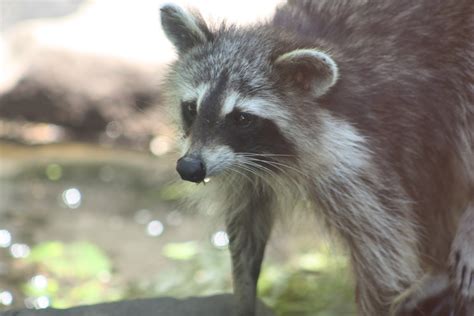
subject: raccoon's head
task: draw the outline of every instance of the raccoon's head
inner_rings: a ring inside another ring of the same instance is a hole
[[[289,95],[316,98],[326,93],[337,80],[337,65],[325,52],[295,44],[290,37],[263,26],[242,29],[222,26],[212,32],[199,14],[186,11],[175,5],[165,5],[161,10],[161,22],[166,35],[175,46],[179,57],[172,67],[168,75],[165,89],[174,108],[183,134],[183,156],[177,161],[177,170],[183,179],[197,183],[226,171],[242,174],[269,173],[283,171],[297,155],[297,146],[291,132],[296,127],[292,109],[299,104],[289,104]]]

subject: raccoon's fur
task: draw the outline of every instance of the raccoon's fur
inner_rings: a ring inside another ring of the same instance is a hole
[[[326,222],[339,233],[348,248],[356,279],[356,297],[360,315],[388,315],[395,299],[427,274],[451,274],[450,285],[465,302],[474,300],[474,3],[470,0],[333,0],[305,1],[291,0],[277,10],[271,21],[246,27],[219,25],[211,29],[198,14],[173,5],[164,5],[161,14],[163,29],[178,51],[178,60],[172,65],[164,87],[183,133],[183,156],[178,162],[178,171],[184,179],[199,183],[209,176],[211,180],[203,189],[202,201],[224,212],[230,241],[235,293],[239,300],[239,316],[254,315],[256,285],[265,248],[277,213],[291,213],[297,201],[307,200]]]

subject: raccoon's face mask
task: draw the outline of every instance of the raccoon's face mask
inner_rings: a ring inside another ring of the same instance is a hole
[[[236,97],[237,94],[218,89],[220,96],[223,100],[217,101],[213,94],[218,92],[209,91],[204,93],[204,97],[200,98],[198,107],[197,101],[182,101],[181,106],[181,113],[183,128],[186,140],[184,151],[184,156],[179,159],[177,165],[177,170],[183,179],[194,182],[201,182],[207,177],[214,176],[225,170],[244,173],[249,172],[255,169],[272,168],[279,159],[289,158],[294,155],[294,149],[292,145],[282,134],[277,125],[270,119],[261,116],[251,107],[257,104],[256,98],[245,101]],[[230,107],[229,102],[236,102]]]

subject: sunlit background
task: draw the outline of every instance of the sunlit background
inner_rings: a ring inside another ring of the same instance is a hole
[[[231,291],[230,266],[227,250],[228,238],[217,216],[206,211],[185,209],[179,201],[196,187],[183,184],[173,170],[177,153],[173,140],[174,135],[162,105],[159,84],[166,63],[175,58],[174,51],[161,32],[158,15],[160,0],[0,0],[0,311],[15,308],[40,309],[50,307],[64,307],[140,297],[207,295]],[[317,220],[305,215],[297,216],[293,225],[282,225],[276,229],[269,247],[259,286],[260,297],[280,315],[353,315],[352,287],[345,256],[314,229]],[[245,24],[270,17],[280,0],[208,1],[189,0],[179,2],[198,8],[212,24],[224,20]]]

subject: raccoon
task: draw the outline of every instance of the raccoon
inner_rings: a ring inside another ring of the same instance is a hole
[[[463,302],[474,301],[474,4],[471,0],[351,0],[290,0],[277,9],[272,20],[244,27],[222,24],[209,26],[198,13],[170,4],[161,7],[161,21],[164,32],[177,49],[178,59],[170,66],[163,89],[181,132],[183,155],[177,162],[177,170],[182,179],[197,183],[210,182],[202,186],[201,205],[223,211],[229,237],[235,294],[239,301],[238,316],[254,316],[256,286],[266,245],[276,218],[283,214],[296,212],[295,206],[305,200],[324,222],[340,236],[348,250],[356,282],[356,301],[360,315],[378,316],[393,313],[396,300],[427,275],[450,275],[449,286]]]

